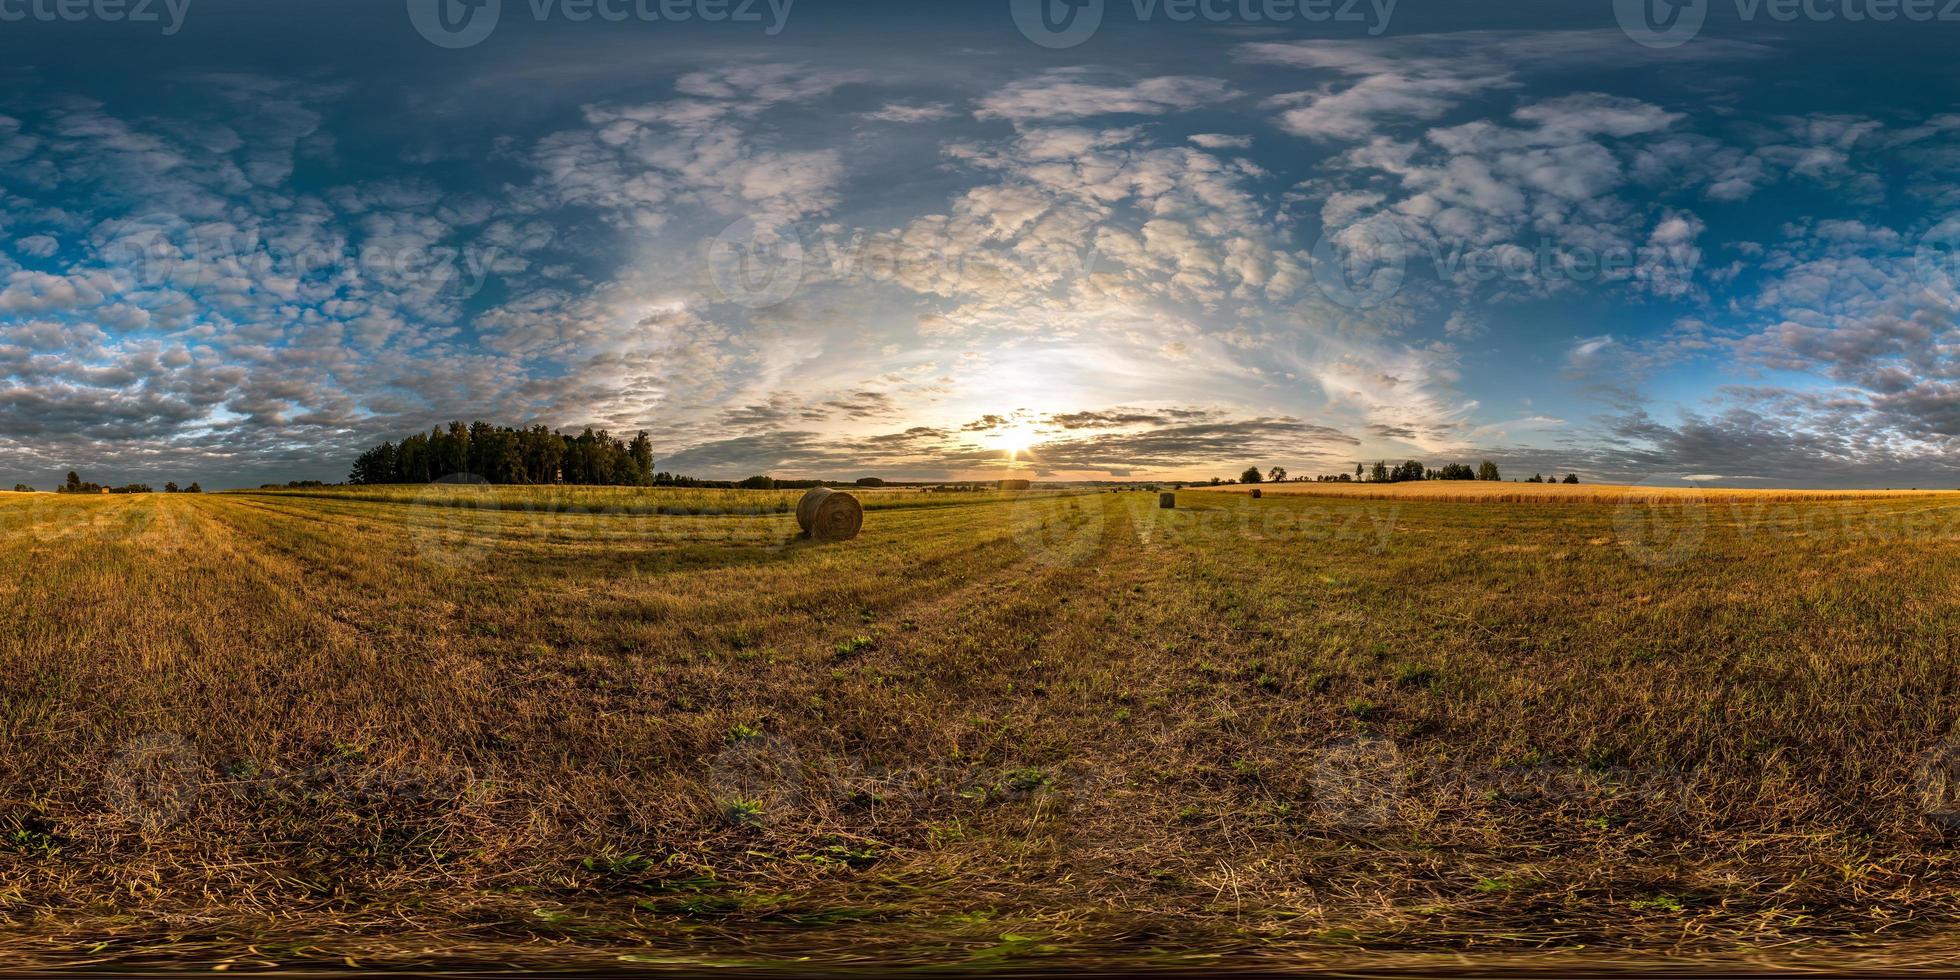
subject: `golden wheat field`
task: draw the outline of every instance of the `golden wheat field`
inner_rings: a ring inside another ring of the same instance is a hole
[[[15,966],[437,966],[456,963],[630,969],[891,964],[999,970],[1033,967],[1605,968],[1617,965],[1949,967],[1960,885],[1952,844],[1960,830],[1960,494],[1672,499],[1536,486],[1568,507],[1432,498],[1181,492],[1175,510],[1128,493],[868,496],[864,535],[846,544],[806,543],[768,492],[378,490],[81,497],[0,493],[0,961]]]

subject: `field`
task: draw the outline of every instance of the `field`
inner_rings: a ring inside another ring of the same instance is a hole
[[[92,497],[0,493],[0,964],[408,965],[464,962],[644,967],[884,961],[989,968],[1071,964],[1566,968],[1641,964],[1660,954],[1713,965],[1949,966],[1960,884],[1952,846],[1960,826],[1960,494],[1667,496],[1559,487],[1561,507],[1429,498],[1424,485],[1378,498],[1185,491],[1172,511],[1147,494],[868,494],[864,536],[829,546],[798,541],[781,493],[440,489]]]

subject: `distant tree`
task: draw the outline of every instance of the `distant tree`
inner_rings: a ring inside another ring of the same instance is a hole
[[[1393,473],[1384,461],[1379,461],[1372,466],[1369,472],[1369,482],[1391,482]]]
[[[871,488],[884,487],[885,481],[880,478],[874,477],[864,477],[855,481],[858,486]]]
[[[1240,482],[1246,484],[1254,484],[1261,483],[1263,479],[1260,469],[1256,466],[1250,466],[1241,475]]]
[[[1270,469],[1266,478],[1268,482],[1277,483],[1285,482],[1287,478],[1287,470],[1283,467],[1274,466]]]
[[[184,492],[189,493],[201,493],[202,491],[200,484],[194,481],[186,488]]]
[[[1391,481],[1398,482],[1419,481],[1425,478],[1425,467],[1420,461],[1408,460],[1396,467],[1390,476]]]
[[[1210,486],[1219,486],[1222,482],[1221,478],[1217,477],[1212,477],[1210,480]]]
[[[177,484],[174,481],[165,483],[164,492],[173,494],[180,492]]]
[[[56,493],[100,494],[107,489],[95,483],[82,481],[76,472],[71,471],[67,475],[67,479],[65,483],[57,487]]]
[[[776,488],[776,480],[772,477],[764,475],[757,475],[744,479],[735,486],[740,489],[765,490],[772,490]]]
[[[1544,481],[1542,475],[1534,474],[1535,475],[1524,482],[1528,483],[1543,483]]]
[[[650,440],[645,431],[639,431],[628,446],[628,457],[631,464],[633,484],[642,486],[651,484],[653,458]]]
[[[1359,481],[1363,478],[1364,474],[1363,464],[1357,462],[1353,475],[1355,480]]]
[[[1482,481],[1499,481],[1501,478],[1498,467],[1492,462],[1484,460],[1477,469],[1476,479]]]
[[[34,492],[32,487],[25,484],[17,483],[13,488],[15,492]]]
[[[1575,485],[1580,482],[1576,474],[1568,474],[1562,482],[1569,485]]]

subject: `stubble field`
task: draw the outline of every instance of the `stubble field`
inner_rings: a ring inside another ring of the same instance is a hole
[[[1960,493],[1828,497],[1596,494],[1562,504],[1188,492],[1167,512],[1149,494],[870,494],[864,536],[844,545],[800,542],[774,494],[396,487],[383,491],[88,497],[0,495],[0,963],[408,964],[459,961],[637,966],[888,961],[970,966],[1245,963],[1274,965],[1633,964],[1659,954],[1713,963],[1944,964],[1960,891],[1951,845],[1960,823]]]

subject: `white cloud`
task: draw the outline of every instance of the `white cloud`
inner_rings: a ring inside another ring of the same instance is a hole
[[[1003,119],[1015,122],[1076,120],[1094,116],[1122,114],[1157,115],[1221,104],[1238,95],[1223,79],[1189,76],[1162,76],[1127,82],[1106,83],[1095,80],[1102,76],[1087,68],[1063,68],[1048,71],[1029,79],[1013,82],[1001,90],[980,100],[975,116],[980,119]]]
[[[949,104],[941,102],[918,104],[889,103],[877,110],[864,114],[864,118],[871,120],[907,124],[915,124],[939,121],[952,117],[955,113]]]

